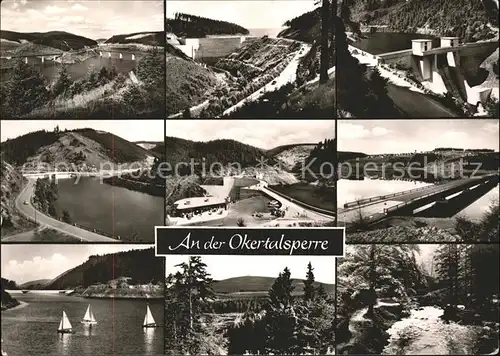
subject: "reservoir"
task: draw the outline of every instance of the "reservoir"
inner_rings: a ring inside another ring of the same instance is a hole
[[[142,324],[146,313],[146,301],[136,299],[124,300],[102,299],[88,299],[63,295],[32,292],[28,294],[13,294],[19,301],[27,303],[13,309],[2,311],[1,333],[3,341],[2,348],[11,356],[43,355],[50,356],[76,356],[109,355],[123,356],[134,355],[154,356],[163,354],[163,327],[155,328],[143,328]],[[160,325],[164,324],[163,300],[149,300],[150,309],[156,322]],[[74,334],[60,334],[56,332],[64,309],[73,328]],[[80,323],[89,303],[98,322],[90,330]]]
[[[99,230],[120,237],[124,240],[129,241],[154,242],[154,226],[163,225],[164,217],[164,199],[159,197],[103,183],[97,178],[81,177],[79,181],[72,179],[62,179],[58,181],[59,196],[56,202],[57,211],[67,210],[73,222],[86,227]]]
[[[431,183],[401,180],[363,179],[365,180],[352,180],[340,179],[338,183],[337,199],[339,208],[343,208],[345,203],[371,197],[389,194],[417,188],[432,185]],[[465,216],[470,219],[475,220],[480,219],[489,208],[494,200],[498,201],[499,187],[497,186],[480,197],[455,215]]]
[[[111,58],[105,57],[95,56],[78,63],[68,64],[67,67],[68,72],[72,79],[76,80],[84,76],[93,65],[97,71],[104,67],[111,70],[113,65],[118,73],[125,73],[135,69],[138,63],[139,55],[136,55],[136,60],[124,59],[119,59],[119,53],[113,52]],[[60,69],[62,63],[46,60],[42,63],[40,58],[32,57],[28,57],[28,63],[36,68],[41,72],[43,76],[49,80],[53,80]],[[4,69],[2,72],[2,79],[7,80],[9,76],[9,70]]]
[[[433,39],[433,46],[437,46],[439,43],[439,39],[435,36],[412,33],[381,32],[380,32],[374,33],[363,33],[364,38],[357,41],[351,44],[355,47],[359,48],[367,52],[375,55],[383,53],[398,51],[412,48],[412,40],[417,39]]]

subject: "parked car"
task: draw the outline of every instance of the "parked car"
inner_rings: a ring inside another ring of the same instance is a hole
[[[28,205],[28,202],[26,201],[23,202],[24,205]]]

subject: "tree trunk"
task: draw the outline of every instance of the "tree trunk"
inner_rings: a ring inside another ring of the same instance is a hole
[[[330,5],[329,0],[322,0],[322,7],[321,11],[322,15],[321,34],[321,52],[320,75],[320,84],[326,83],[328,80],[328,75],[329,53],[329,49],[328,42],[329,44],[330,10]]]

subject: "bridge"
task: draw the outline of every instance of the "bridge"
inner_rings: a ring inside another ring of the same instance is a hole
[[[498,184],[499,180],[499,174],[490,174],[484,176],[455,180],[440,184],[427,186],[409,190],[380,196],[376,196],[345,203],[343,207],[338,209],[338,219],[345,225],[362,219],[368,223],[373,224],[392,216],[411,216],[422,215],[422,208],[426,211],[433,211],[436,216],[443,216],[444,212],[438,213],[436,209],[446,210],[451,216],[459,211],[463,208],[464,203],[468,205],[478,198],[478,194],[482,195]],[[423,215],[430,217],[428,213]]]

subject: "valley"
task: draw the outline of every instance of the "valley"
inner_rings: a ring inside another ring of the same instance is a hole
[[[121,117],[157,117],[163,115],[164,109],[160,102],[164,97],[164,84],[163,79],[164,65],[164,53],[163,48],[165,40],[161,32],[151,32],[116,35],[100,43],[91,39],[62,31],[53,31],[42,33],[23,33],[1,30],[0,37],[2,42],[0,64],[2,83],[2,110],[6,118],[35,118],[111,117],[112,113]],[[29,97],[24,93],[28,87],[32,90]]]
[[[89,129],[60,130],[58,125],[53,131],[35,131],[1,143],[2,161],[2,241],[105,241],[109,242],[130,241],[153,241],[153,227],[163,221],[163,202],[165,182],[159,177],[158,166],[164,155],[163,143],[154,144],[149,150],[105,131]],[[130,218],[133,211],[140,205],[143,210],[140,218]],[[163,131],[163,122],[159,120],[159,128]]]

